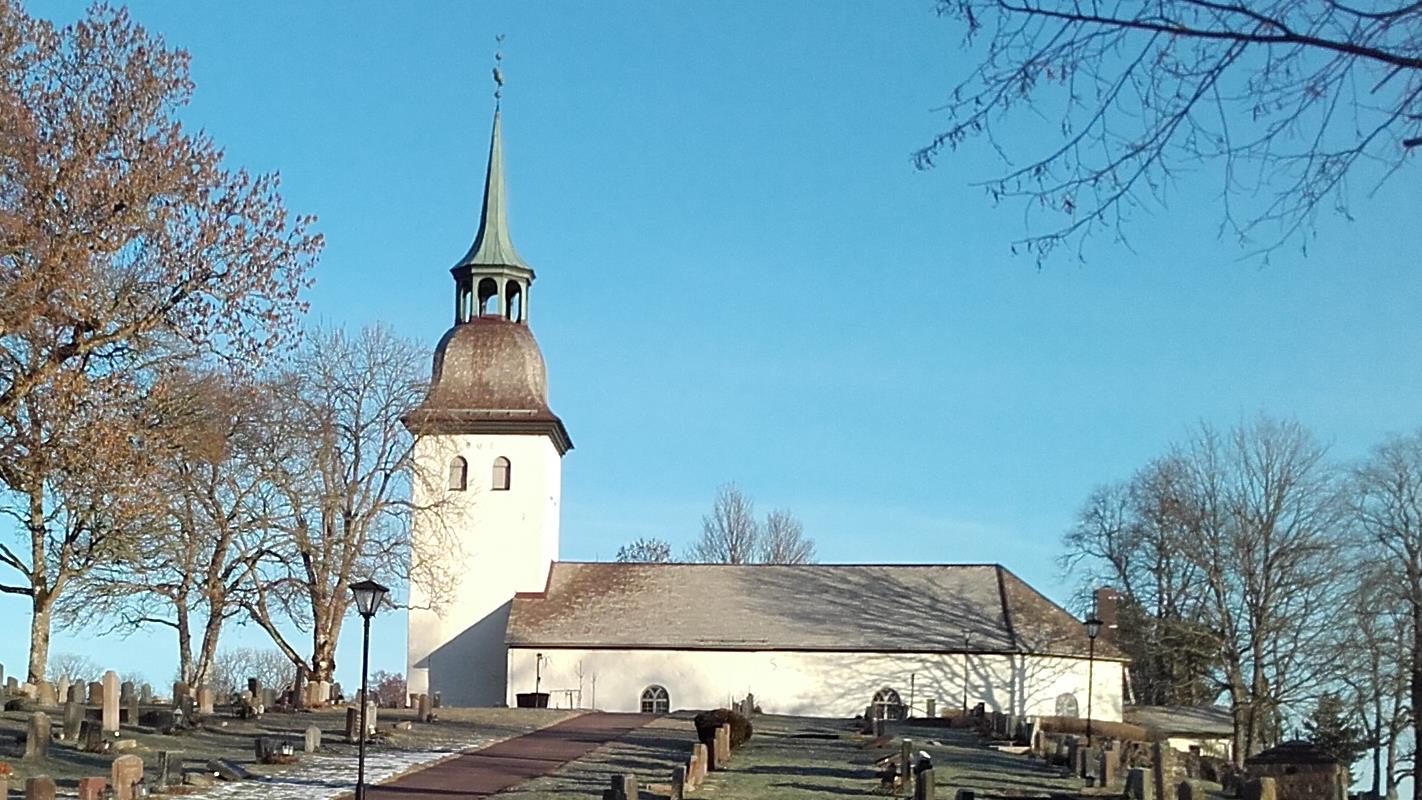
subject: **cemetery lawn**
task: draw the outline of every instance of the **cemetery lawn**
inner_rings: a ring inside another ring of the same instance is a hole
[[[856,724],[847,720],[760,715],[752,718],[755,734],[749,743],[735,752],[728,771],[711,773],[702,787],[690,796],[716,800],[760,800],[777,797],[835,800],[856,796],[881,797],[874,761],[899,751],[899,738],[881,748],[865,748],[871,737],[858,734]],[[675,765],[683,763],[696,739],[690,712],[679,712],[660,719],[557,770],[553,774],[527,782],[500,795],[507,800],[565,800],[569,797],[598,797],[616,773],[636,774],[645,798],[668,796],[670,774]],[[1060,769],[1047,767],[1024,756],[999,753],[970,731],[908,726],[891,728],[891,732],[913,739],[915,750],[927,750],[934,759],[938,797],[952,798],[960,787],[1000,796],[1047,797],[1054,793],[1078,793],[1083,785]]]
[[[354,756],[357,746],[344,742],[345,708],[305,712],[272,712],[257,720],[245,721],[223,714],[220,707],[216,719],[206,726],[176,735],[163,735],[125,726],[121,738],[135,740],[136,748],[95,755],[77,749],[72,742],[56,740],[51,742],[48,759],[42,764],[23,760],[24,746],[19,741],[27,729],[29,714],[16,711],[0,713],[0,762],[8,763],[14,772],[10,785],[23,787],[24,778],[47,773],[62,787],[75,788],[80,777],[109,775],[111,762],[117,755],[135,754],[144,760],[148,780],[152,783],[159,750],[180,752],[187,771],[201,770],[208,761],[221,758],[238,762],[256,776],[275,775],[294,767],[255,764],[254,740],[258,735],[287,740],[301,754],[306,727],[314,725],[322,729],[322,753]],[[415,710],[381,709],[379,713],[380,738],[367,744],[371,755],[396,751],[415,753],[485,745],[540,729],[582,712],[562,710],[442,708],[437,721],[430,724],[414,723],[412,731],[393,731],[392,724],[415,719]],[[56,735],[62,726],[62,708],[44,709],[50,715]]]

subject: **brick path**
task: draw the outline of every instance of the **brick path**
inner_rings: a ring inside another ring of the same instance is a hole
[[[443,800],[462,798],[483,798],[532,778],[549,774],[559,767],[655,719],[654,715],[600,713],[589,713],[479,750],[463,754],[384,784],[367,788],[366,800],[412,800],[416,798],[439,798]]]

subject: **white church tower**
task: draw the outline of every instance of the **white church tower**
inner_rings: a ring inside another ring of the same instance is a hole
[[[559,546],[561,458],[573,446],[562,422],[548,407],[545,363],[529,326],[530,290],[536,274],[514,249],[509,233],[502,165],[500,114],[495,113],[479,230],[472,246],[451,270],[454,280],[454,324],[437,346],[428,398],[403,421],[416,436],[412,570],[407,675],[409,693],[441,693],[444,704],[456,706],[503,705],[507,695],[506,625],[514,593],[542,591]]]

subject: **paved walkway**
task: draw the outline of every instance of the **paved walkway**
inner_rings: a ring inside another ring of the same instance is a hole
[[[378,786],[369,787],[366,794],[367,800],[412,800],[416,798],[439,798],[443,800],[486,797],[529,779],[549,774],[559,767],[655,719],[654,715],[601,713],[588,713],[540,730],[461,755]]]

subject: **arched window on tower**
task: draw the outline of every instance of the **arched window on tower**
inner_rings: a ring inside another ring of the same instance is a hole
[[[643,690],[640,697],[640,713],[663,714],[669,713],[669,695],[666,689],[659,685],[650,685]]]
[[[448,489],[452,491],[464,491],[467,487],[468,468],[467,461],[462,457],[457,456],[450,460],[448,478]]]
[[[477,291],[480,315],[497,315],[501,313],[498,282],[492,278],[483,278],[479,282]]]
[[[523,308],[521,286],[517,281],[510,280],[505,283],[506,311],[505,317],[512,322],[523,322]]]
[[[495,459],[493,466],[493,470],[492,489],[496,491],[506,491],[510,489],[511,475],[511,465],[509,459],[501,456]]]

